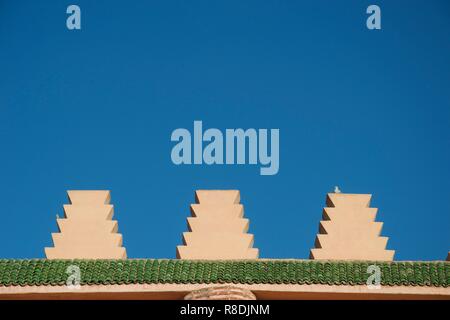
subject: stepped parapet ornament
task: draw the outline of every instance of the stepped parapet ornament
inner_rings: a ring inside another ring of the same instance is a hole
[[[378,208],[370,208],[371,194],[360,194],[328,193],[326,201],[327,206],[323,210],[323,216],[319,226],[319,232],[316,238],[315,244],[315,248],[311,249],[310,256],[311,259],[331,260],[367,260],[392,261],[394,256],[395,251],[385,249],[389,238],[380,236],[383,223],[375,221]]]
[[[249,220],[243,217],[244,208],[240,201],[240,194],[238,190],[198,190],[196,193],[196,204],[191,204],[191,213],[192,217],[187,218],[189,232],[183,233],[183,245],[177,247],[177,258],[182,259],[200,259],[213,260],[236,259],[258,259],[258,249],[252,248],[254,239],[253,235],[247,233],[249,226]]]
[[[70,204],[64,206],[64,218],[57,217],[58,233],[52,233],[54,247],[45,248],[45,252],[47,259],[126,259],[126,250],[122,245],[122,235],[118,232],[118,221],[112,220],[114,208],[110,203],[110,192],[101,190],[89,191],[68,191],[68,196]]]

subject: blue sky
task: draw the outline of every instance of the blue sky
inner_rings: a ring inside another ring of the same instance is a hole
[[[55,218],[67,201],[65,191],[69,189],[109,189],[129,257],[174,258],[196,189],[238,189],[262,258],[307,258],[313,245],[326,195],[336,184],[347,193],[373,193],[372,205],[379,208],[377,220],[385,222],[382,234],[389,237],[388,248],[396,250],[396,260],[444,260],[450,247],[450,5],[447,1],[116,1],[0,1],[0,258],[44,258],[44,247],[52,245],[51,233],[57,230]],[[204,128],[280,128],[280,170],[276,176],[261,176],[256,165],[232,166],[175,166],[171,161],[171,132],[177,128],[193,129],[193,120],[202,120]],[[82,30],[70,31],[66,28],[66,7],[74,2],[82,8]],[[382,30],[370,31],[365,27],[366,7],[378,3],[382,12]]]

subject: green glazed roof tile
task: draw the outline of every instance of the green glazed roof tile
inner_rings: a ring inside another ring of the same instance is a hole
[[[223,283],[248,284],[313,284],[336,285],[364,285],[370,275],[367,271],[368,266],[374,264],[380,267],[381,273],[381,284],[385,286],[423,286],[448,287],[450,283],[450,262],[439,261],[429,262],[390,262],[294,260],[263,260],[209,261],[138,259],[118,260],[48,260],[44,259],[22,260],[0,259],[0,286],[53,285],[64,285],[70,274],[66,272],[69,266],[76,266],[80,267],[81,285],[138,284],[170,283],[179,284]]]

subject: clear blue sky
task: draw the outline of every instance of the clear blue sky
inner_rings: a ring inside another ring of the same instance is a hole
[[[246,215],[251,221],[250,232],[255,234],[255,244],[263,258],[307,258],[313,245],[326,195],[336,184],[347,193],[373,193],[372,205],[379,208],[378,220],[384,222],[382,234],[389,237],[388,248],[396,250],[396,260],[444,260],[450,247],[450,3],[446,1],[215,1],[0,1],[0,258],[44,258],[44,247],[52,245],[50,232],[56,232],[55,214],[61,215],[67,189],[110,189],[117,219],[129,257],[174,258],[196,189],[240,189]],[[202,120],[205,128],[280,128],[280,172],[274,176],[259,176],[259,166],[175,166],[170,159],[172,130],[183,127],[192,130],[193,120]],[[365,27],[366,7],[377,3],[382,9],[382,31],[370,31]],[[74,2],[82,9],[82,31],[69,31],[66,27],[66,7]]]

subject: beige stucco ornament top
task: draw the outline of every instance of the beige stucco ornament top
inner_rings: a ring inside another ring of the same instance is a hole
[[[110,192],[101,190],[91,191],[82,191],[68,191],[68,196],[70,204],[64,206],[64,219],[57,218],[57,222],[59,230],[59,233],[52,233],[54,247],[44,249],[47,259],[126,259],[126,251],[122,244],[122,235],[118,232],[118,221],[112,220],[114,209],[110,202]]]
[[[182,259],[253,259],[258,258],[258,249],[252,248],[253,244],[253,235],[247,233],[250,220],[243,218],[243,205],[239,204],[240,200],[240,194],[238,190],[198,190],[196,193],[196,204],[191,204],[191,213],[192,217],[187,218],[189,232],[183,233],[183,245],[177,247],[177,258]]]
[[[372,196],[369,194],[360,194],[328,193],[326,201],[327,206],[323,210],[322,222],[320,220],[319,231],[315,243],[315,248],[311,249],[310,259],[345,260],[367,260],[392,261],[394,256],[395,251],[386,249],[388,238],[380,236],[383,223],[375,221],[378,208],[370,208],[370,201]]]

